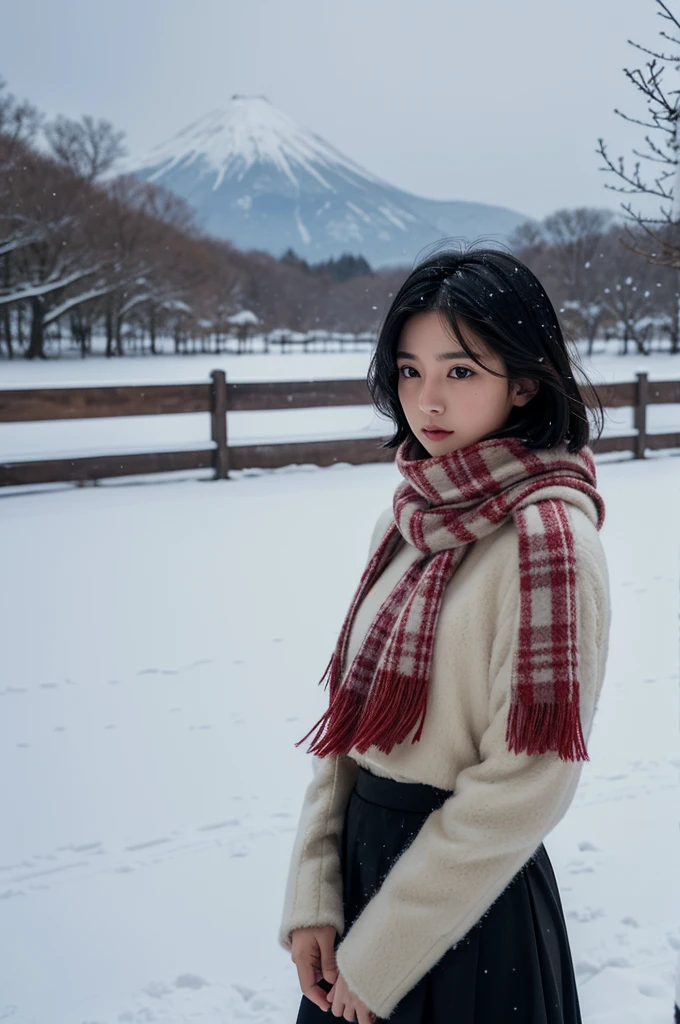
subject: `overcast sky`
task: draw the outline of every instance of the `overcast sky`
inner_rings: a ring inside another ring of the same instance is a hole
[[[126,132],[129,152],[139,155],[238,93],[264,96],[302,125],[316,132],[365,168],[403,189],[431,198],[471,200],[503,205],[539,218],[560,207],[586,205],[619,209],[621,196],[604,188],[615,179],[598,169],[597,140],[602,135],[616,158],[642,145],[643,129],[625,124],[613,108],[639,117],[645,109],[622,69],[640,66],[646,57],[627,43],[628,38],[653,48],[661,46],[660,29],[667,28],[652,0],[380,0],[45,0],[0,0],[0,74],[14,93],[37,104],[45,113],[105,117]],[[669,0],[669,7],[680,12],[680,1]]]

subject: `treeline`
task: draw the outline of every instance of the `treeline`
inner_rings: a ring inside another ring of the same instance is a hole
[[[225,241],[206,236],[197,227],[191,210],[181,199],[166,190],[127,174],[112,177],[110,173],[124,153],[121,134],[108,122],[85,117],[80,122],[61,117],[49,124],[31,104],[18,102],[0,82],[0,351],[10,357],[45,358],[46,339],[55,332],[68,332],[86,356],[95,332],[106,336],[106,355],[124,355],[128,339],[144,334],[153,353],[160,334],[181,340],[206,333],[229,334],[234,330],[228,318],[243,310],[253,311],[263,331],[282,325],[301,330],[317,327],[348,330],[374,322],[375,311],[394,275],[373,274],[365,261],[350,257],[331,262],[321,273],[301,260],[277,259],[263,252],[241,252]]]
[[[263,252],[237,250],[228,242],[203,235],[185,201],[164,189],[125,173],[113,176],[117,162],[124,156],[123,134],[106,121],[57,119],[50,124],[36,109],[7,93],[0,79],[0,354],[44,359],[48,340],[52,335],[67,336],[85,357],[92,349],[93,335],[102,336],[109,357],[143,346],[154,353],[164,348],[157,339],[172,337],[178,350],[188,338],[223,337],[254,328],[234,325],[233,316],[248,310],[258,318],[257,332],[285,328],[295,331],[325,330],[351,332],[374,331],[409,269],[372,270],[362,256],[345,255],[313,266],[290,249],[280,260]],[[511,249],[535,270],[551,297],[570,336],[593,342],[596,337],[620,338],[622,352],[631,346],[647,352],[652,338],[668,338],[671,351],[679,351],[679,271],[656,266],[622,244],[622,230],[611,212],[587,208],[558,211],[538,225],[527,223],[511,239]]]
[[[625,354],[630,348],[647,355],[654,339],[667,341],[667,349],[673,353],[680,352],[680,269],[655,264],[653,251],[647,258],[638,249],[644,250],[648,232],[641,226],[623,228],[612,211],[586,207],[560,210],[548,216],[539,225],[529,222],[519,227],[511,239],[511,248],[538,276],[557,309],[563,327],[570,338],[587,341],[589,354],[597,337],[621,341],[620,351]],[[670,224],[656,229],[659,238],[676,245],[678,225]]]

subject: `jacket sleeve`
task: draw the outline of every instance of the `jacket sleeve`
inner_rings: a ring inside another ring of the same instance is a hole
[[[504,597],[496,642],[501,642],[499,668],[493,679],[479,682],[489,688],[489,718],[479,744],[479,761],[459,771],[453,793],[438,810],[430,814],[410,845],[405,849],[336,949],[336,962],[349,987],[377,1016],[387,1019],[398,1002],[485,913],[570,807],[584,762],[561,761],[555,751],[530,755],[508,750],[505,735],[510,704],[512,667],[519,620],[519,579]],[[577,573],[580,709],[584,739],[588,739],[604,672],[610,616],[608,582],[591,551],[581,552]]]
[[[306,789],[289,867],[278,939],[280,945],[289,952],[292,948],[291,933],[295,928],[332,925],[340,935],[344,930],[344,920],[339,850],[346,804],[358,770],[356,763],[344,755],[319,758],[311,754],[313,776]]]
[[[292,949],[291,932],[297,928],[332,924],[340,935],[344,932],[344,920],[339,849],[346,805],[358,771],[358,764],[345,754],[321,758],[311,754],[312,776],[306,789],[289,865],[278,937],[279,944],[287,951]],[[382,512],[373,529],[367,562],[372,556],[392,517],[391,507]]]

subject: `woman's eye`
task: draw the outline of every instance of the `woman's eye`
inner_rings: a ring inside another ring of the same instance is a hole
[[[474,375],[474,371],[473,371],[467,367],[461,366],[453,367],[453,371],[463,371],[467,376],[457,377],[454,379],[465,380]],[[406,373],[405,371],[414,370],[414,372],[417,376],[416,368],[406,365],[399,368],[399,374],[407,379],[411,379],[411,375]]]

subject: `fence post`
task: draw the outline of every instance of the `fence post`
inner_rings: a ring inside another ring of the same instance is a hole
[[[224,370],[213,370],[211,374],[212,382],[212,409],[211,416],[212,438],[216,445],[214,466],[215,470],[214,479],[228,479],[229,461],[229,455],[227,443],[227,426],[226,422],[227,404],[227,395],[226,376]]]
[[[635,426],[637,433],[635,447],[635,459],[645,458],[647,431],[646,419],[648,375],[645,371],[636,374],[637,380],[637,399],[635,409]]]

